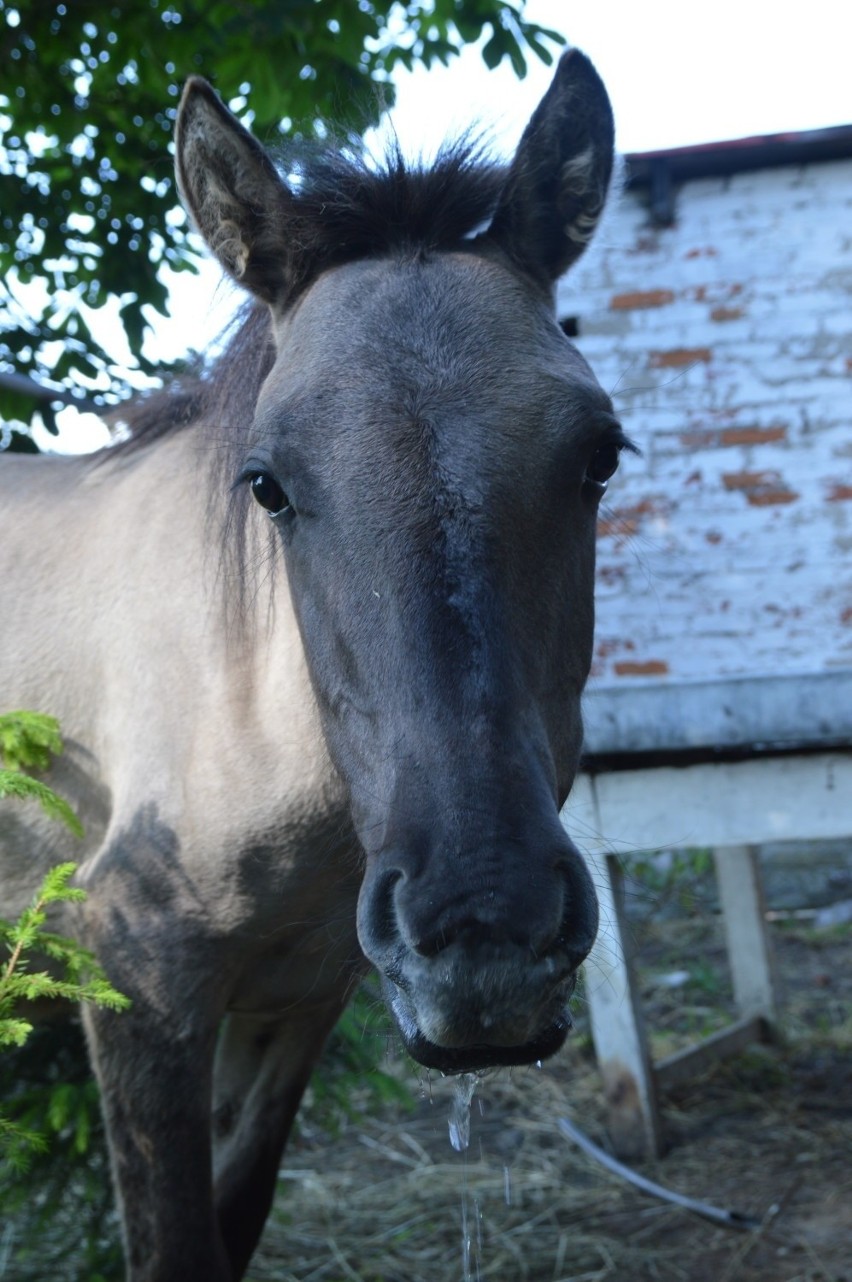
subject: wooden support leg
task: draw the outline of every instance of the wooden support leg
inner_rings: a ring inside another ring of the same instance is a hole
[[[629,940],[624,921],[621,871],[617,858],[602,852],[586,856],[599,896],[601,922],[598,937],[584,971],[585,989],[589,1005],[593,1040],[609,1107],[609,1128],[614,1150],[621,1157],[657,1156],[661,1150],[661,1131],[653,1067],[648,1050],[639,996],[631,963]]]
[[[770,1026],[775,1020],[776,1006],[772,956],[765,924],[765,906],[757,850],[755,846],[728,846],[716,848],[714,854],[722,911],[725,927],[735,1001],[742,1018],[761,1016]]]

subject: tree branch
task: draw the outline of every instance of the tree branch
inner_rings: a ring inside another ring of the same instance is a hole
[[[89,412],[101,415],[104,407],[84,396],[61,387],[39,382],[26,375],[0,370],[0,388],[25,395],[43,402],[60,402],[66,405],[72,405],[82,412]]]

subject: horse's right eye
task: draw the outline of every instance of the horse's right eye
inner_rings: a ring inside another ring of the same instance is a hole
[[[281,487],[270,474],[262,472],[254,475],[250,483],[252,494],[261,507],[271,516],[279,515],[290,507],[289,499]]]

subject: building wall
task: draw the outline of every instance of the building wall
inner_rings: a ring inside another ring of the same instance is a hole
[[[560,286],[559,315],[579,318],[578,345],[612,398],[628,432],[645,453],[641,460],[626,456],[601,512],[598,551],[598,624],[593,680],[599,685],[737,675],[796,674],[852,667],[852,164],[850,160],[691,181],[677,192],[675,226],[651,227],[644,192],[626,192],[607,215],[597,244]]]

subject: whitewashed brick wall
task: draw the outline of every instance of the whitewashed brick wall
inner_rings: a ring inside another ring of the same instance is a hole
[[[626,456],[601,513],[598,549],[598,619],[593,685],[605,685],[737,675],[800,674],[852,667],[852,160],[766,170],[689,182],[678,190],[673,228],[652,227],[643,191],[625,193],[607,216],[599,243],[560,286],[559,313],[579,318],[578,345],[613,398],[627,431],[645,452],[642,460]]]

